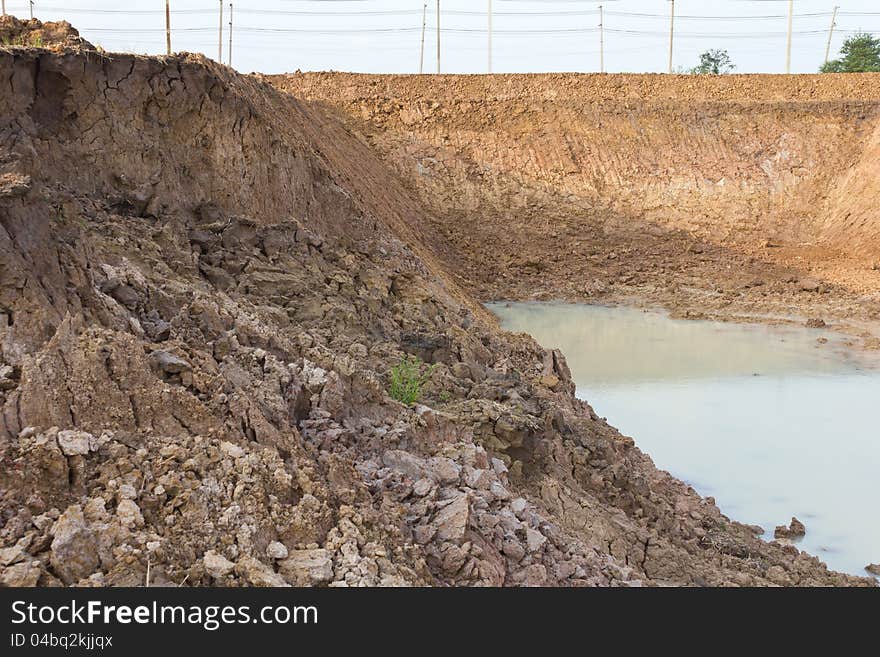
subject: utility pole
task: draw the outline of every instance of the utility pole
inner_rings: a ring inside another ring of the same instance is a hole
[[[787,38],[786,61],[786,68],[785,70],[786,74],[790,74],[791,70],[791,57],[792,35],[793,11],[793,0],[789,0],[788,27]]]
[[[30,19],[33,20],[34,16],[34,2],[35,1],[31,0],[29,2],[30,15]],[[5,1],[4,4],[5,6]]]
[[[229,35],[228,54],[229,66],[232,67],[232,56],[233,34],[233,3],[229,3]]]
[[[427,0],[423,4],[423,18],[421,36],[420,58],[419,69],[419,74],[423,74],[424,56],[424,45],[425,41],[426,21],[427,4]]]
[[[599,13],[600,47],[600,72],[604,74],[604,21],[603,6],[599,5]]]
[[[840,6],[834,6],[833,11],[832,18],[827,42],[826,47],[824,63],[827,65],[829,61],[830,53],[830,48],[831,46],[834,28],[836,27],[836,17],[839,7]]]
[[[171,55],[172,51],[171,46],[171,38],[170,15],[170,0],[166,0],[165,4],[166,32],[166,47],[167,55]]]
[[[675,0],[671,0],[670,26],[669,41],[668,66],[668,72],[670,75],[673,71],[673,50],[674,28],[675,6]]]
[[[222,55],[223,33],[223,6],[224,0],[219,0],[219,21],[218,44],[218,63],[222,64]]]
[[[6,11],[5,0],[2,0],[2,15],[4,16],[6,15]]]
[[[436,0],[436,11],[437,15],[436,20],[436,39],[437,43],[436,46],[437,50],[436,54],[437,64],[437,73],[439,74],[441,70],[441,44],[440,37],[441,33],[440,28],[440,0]]]
[[[488,22],[488,73],[492,74],[492,0],[487,0],[488,4],[487,6]]]

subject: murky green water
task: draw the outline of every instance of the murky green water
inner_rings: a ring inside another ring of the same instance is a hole
[[[622,433],[632,436],[659,467],[688,482],[703,495],[713,495],[723,512],[738,521],[764,526],[768,540],[776,524],[787,524],[793,514],[807,525],[807,535],[797,546],[818,556],[832,568],[865,576],[864,565],[880,562],[880,378],[877,361],[841,347],[830,331],[668,319],[666,315],[633,309],[550,303],[488,304],[508,330],[531,333],[544,347],[560,347],[566,356],[580,396]],[[828,337],[828,344],[818,344],[818,337]]]

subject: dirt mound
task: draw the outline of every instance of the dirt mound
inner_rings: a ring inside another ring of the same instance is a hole
[[[0,580],[5,584],[135,585],[147,580],[194,585],[379,585],[866,584],[870,581],[829,572],[818,560],[790,546],[763,542],[665,472],[575,397],[563,354],[543,350],[528,337],[504,334],[446,272],[445,242],[433,235],[431,219],[394,171],[325,106],[280,93],[264,82],[191,55],[160,59],[14,50],[0,52],[0,75],[12,85],[0,101]],[[409,355],[433,365],[419,404],[407,406],[389,397],[389,370]]]
[[[344,122],[387,163],[424,207],[449,270],[466,273],[460,281],[484,299],[561,298],[662,304],[682,314],[728,318],[778,318],[824,316],[859,330],[880,318],[880,278],[873,267],[880,246],[878,217],[872,199],[877,194],[877,136],[880,132],[880,78],[877,74],[793,76],[539,75],[459,76],[386,76],[316,73],[271,77],[271,82]],[[485,245],[492,245],[492,258],[485,258]]]
[[[66,21],[50,22],[42,22],[36,19],[20,20],[11,15],[2,15],[0,19],[0,47],[35,47],[55,50],[67,48],[76,48],[86,50],[96,50],[92,44],[80,37],[79,32]]]

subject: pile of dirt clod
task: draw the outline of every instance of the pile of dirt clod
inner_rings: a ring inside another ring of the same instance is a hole
[[[544,350],[526,336],[503,333],[441,265],[420,205],[386,164],[334,117],[265,83],[196,56],[154,58],[13,49],[0,52],[0,76],[12,86],[0,98],[0,579],[3,585],[134,585],[148,583],[357,586],[423,584],[488,585],[867,585],[870,580],[829,572],[821,562],[789,545],[763,542],[685,484],[656,469],[649,458],[578,400],[562,353]],[[419,403],[408,407],[390,398],[388,371],[408,355],[434,365]]]
[[[2,15],[0,19],[0,47],[36,47],[54,50],[68,48],[76,48],[84,50],[95,50],[94,46],[80,36],[78,31],[66,21],[50,22],[42,22],[37,19],[21,20],[11,15]]]

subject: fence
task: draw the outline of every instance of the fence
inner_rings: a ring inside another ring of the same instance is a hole
[[[474,2],[396,0],[303,1],[154,0],[129,9],[113,3],[81,0],[68,7],[56,2],[6,2],[2,11],[47,20],[69,20],[85,38],[106,48],[155,54],[176,49],[202,52],[230,64],[267,71],[300,68],[413,72],[426,70],[478,72],[489,71],[500,61],[506,70],[566,70],[605,71],[607,62],[618,70],[674,70],[676,62],[694,64],[697,53],[710,48],[734,48],[733,60],[747,62],[740,70],[791,71],[792,51],[815,71],[845,37],[880,26],[880,11],[854,11],[868,3],[851,0],[830,0],[728,0],[727,7],[771,7],[771,11],[751,14],[708,14],[705,0],[615,0],[571,2],[485,0],[484,10],[474,10]],[[801,5],[821,8],[810,11],[798,10]],[[638,10],[649,4],[657,11]]]

